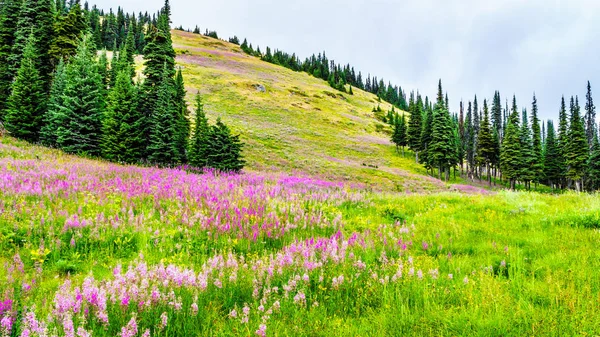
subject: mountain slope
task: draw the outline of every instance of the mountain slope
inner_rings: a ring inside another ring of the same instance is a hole
[[[213,120],[220,117],[241,135],[246,144],[244,153],[248,162],[248,169],[255,170],[299,171],[315,175],[366,183],[378,188],[406,191],[417,191],[446,189],[445,184],[426,176],[423,168],[414,162],[414,158],[402,158],[389,141],[389,127],[375,118],[372,109],[378,105],[376,96],[354,88],[354,95],[343,94],[331,88],[326,82],[302,72],[295,72],[244,54],[238,46],[216,39],[180,31],[173,31],[173,42],[177,55],[177,64],[182,67],[189,95],[189,101],[193,103],[193,95],[199,90],[204,97],[206,114]],[[392,105],[382,102],[380,107],[385,111],[390,110]],[[262,85],[267,92],[259,91]]]

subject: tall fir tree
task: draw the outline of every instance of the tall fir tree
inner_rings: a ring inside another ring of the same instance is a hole
[[[411,93],[411,98],[412,104],[409,108],[410,118],[409,116],[407,135],[409,148],[415,153],[415,159],[418,163],[419,159],[419,154],[421,150],[421,134],[423,127],[423,104],[421,96],[417,92],[416,101],[413,100],[413,96]]]
[[[501,99],[499,91],[495,91],[494,98],[492,103],[491,114],[492,126],[499,136],[499,140],[501,141],[503,128],[502,125],[502,108]]]
[[[80,5],[79,1],[75,1],[73,5],[71,6],[67,15],[58,15],[54,23],[54,37],[48,51],[49,54],[52,58],[52,62],[56,65],[60,59],[66,60],[76,54],[78,43],[82,35],[88,27],[87,24],[86,19]]]
[[[433,124],[434,114],[433,110],[429,104],[425,104],[424,118],[422,124],[421,137],[420,139],[421,143],[420,147],[421,151],[419,161],[428,169],[432,168],[432,162],[429,155],[429,146],[431,142],[433,130]],[[427,96],[426,99],[427,102]]]
[[[61,58],[58,64],[55,71],[48,101],[48,106],[43,119],[43,124],[40,135],[40,140],[45,146],[57,147],[57,132],[64,124],[64,115],[62,109],[64,103],[63,100],[66,82],[65,64]]]
[[[433,115],[431,141],[428,146],[428,158],[431,164],[438,168],[439,172],[438,173],[440,179],[442,179],[442,173],[446,171],[446,179],[448,181],[450,164],[456,154],[452,141],[453,137],[452,130],[452,125],[448,110],[446,108],[445,100],[442,91],[441,79],[438,85],[438,95],[434,114]]]
[[[19,69],[12,87],[12,92],[8,99],[8,107],[5,117],[5,128],[12,136],[32,142],[38,141],[47,99],[43,81],[38,71],[39,67],[39,56],[36,49],[36,39],[32,32],[27,41]]]
[[[533,144],[532,139],[531,130],[529,126],[527,110],[523,109],[522,113],[522,117],[520,135],[520,143],[521,147],[520,156],[520,160],[521,164],[520,169],[520,178],[525,184],[528,189],[530,188],[530,182],[535,179],[535,172],[533,167],[537,158],[536,157],[533,150]]]
[[[585,110],[585,123],[586,133],[588,144],[591,150],[594,141],[596,126],[596,115],[595,106],[593,100],[591,86],[590,82],[588,80],[587,84],[587,88]]]
[[[565,189],[566,182],[567,164],[568,142],[569,138],[568,134],[569,126],[567,113],[565,100],[564,95],[561,100],[561,107],[559,111],[558,144],[559,154],[558,158],[561,170],[561,187]]]
[[[475,165],[476,151],[474,144],[475,139],[474,132],[472,108],[472,104],[469,100],[468,104],[467,113],[465,122],[466,126],[465,135],[465,146],[466,160],[468,164],[468,172],[471,178],[473,173],[473,169]]]
[[[197,93],[195,100],[196,104],[195,111],[195,121],[190,142],[189,161],[192,166],[199,168],[205,168],[208,164],[207,159],[208,155],[207,151],[208,143],[208,136],[210,129],[206,116],[204,112],[204,107],[200,93]]]
[[[514,95],[511,113],[507,125],[505,134],[502,145],[501,160],[500,160],[503,177],[509,180],[510,188],[514,190],[516,186],[516,182],[519,178],[521,165],[521,154],[519,115],[517,108],[516,98]]]
[[[154,106],[150,121],[150,131],[148,149],[148,159],[152,164],[156,164],[162,166],[169,166],[175,164],[177,159],[177,145],[176,132],[177,125],[175,117],[177,108],[174,104],[173,96],[173,81],[167,66],[165,63],[163,74],[162,81],[158,89],[158,97]]]
[[[543,159],[543,151],[542,146],[543,144],[541,131],[540,126],[540,121],[538,115],[538,108],[537,99],[534,93],[532,107],[531,121],[532,137],[532,149],[534,161],[532,167],[532,171],[533,181],[537,184],[541,182],[544,178]]]
[[[568,136],[566,157],[567,171],[567,178],[574,182],[577,191],[581,191],[583,187],[582,181],[584,176],[588,159],[589,149],[586,138],[584,122],[580,112],[580,108],[577,97],[574,101],[573,97],[571,98],[570,121]]]
[[[392,142],[396,145],[396,151],[398,152],[399,148],[402,148],[402,156],[404,157],[405,154],[404,149],[407,144],[407,128],[406,121],[404,113],[401,117],[396,116],[394,119],[394,124],[393,133],[391,138]]]
[[[53,71],[52,59],[49,53],[50,45],[54,38],[54,8],[52,0],[25,0],[22,5],[19,17],[18,26],[15,35],[15,40],[12,46],[12,52],[9,61],[10,65],[15,73],[21,63],[28,37],[32,32],[35,39],[35,48],[38,58],[38,71],[43,82],[45,90],[49,91],[51,80],[51,75]]]
[[[76,55],[71,58],[71,62],[67,66],[65,72],[66,81],[62,99],[63,103],[62,112],[64,119],[62,125],[57,131],[57,142],[60,148],[69,153],[78,153],[96,156],[100,154],[100,140],[102,133],[102,125],[104,101],[101,76],[95,59],[96,55],[96,50],[91,35],[87,34],[82,39],[78,47]]]
[[[562,176],[562,165],[560,161],[560,151],[553,123],[550,119],[547,123],[547,135],[545,144],[544,161],[544,178],[553,189],[559,186]]]
[[[491,186],[492,179],[490,166],[493,162],[496,154],[495,148],[496,149],[494,142],[495,140],[492,134],[492,129],[490,123],[489,111],[488,109],[487,100],[484,100],[483,107],[483,118],[479,129],[477,153],[476,161],[479,166],[486,168],[488,182],[489,182]]]
[[[0,123],[2,123],[7,101],[11,93],[11,87],[15,74],[14,70],[10,68],[10,59],[12,52],[12,47],[15,41],[15,35],[18,25],[20,11],[22,4],[22,0],[4,0],[0,9]]]
[[[600,143],[598,137],[598,133],[599,132],[595,131],[592,141],[592,146],[589,157],[587,165],[587,175],[589,183],[590,190],[597,191],[600,187]],[[596,128],[593,129],[597,130]]]
[[[177,125],[175,137],[176,137],[176,162],[183,163],[187,161],[187,151],[190,134],[190,127],[187,104],[185,99],[186,93],[182,72],[179,70],[176,76],[174,86],[173,104],[175,108],[175,121]]]
[[[231,172],[238,172],[242,170],[245,164],[244,160],[241,153],[243,145],[239,139],[239,135],[232,135],[230,129],[218,118],[215,125],[210,127],[210,130],[207,139],[207,167],[213,168],[220,171]]]
[[[102,139],[101,145],[103,157],[113,162],[135,163],[140,161],[144,152],[145,146],[145,138],[143,132],[143,116],[138,108],[138,95],[137,88],[131,80],[129,68],[125,68],[119,72],[115,84],[108,95],[106,112],[103,120]]]

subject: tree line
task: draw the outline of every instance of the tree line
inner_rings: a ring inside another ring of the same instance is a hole
[[[215,125],[210,125],[204,113],[201,97],[197,94],[194,124],[190,121],[182,72],[175,67],[175,52],[172,45],[170,30],[170,6],[168,0],[155,17],[146,24],[142,34],[144,63],[143,80],[136,77],[134,57],[140,45],[136,43],[137,29],[126,29],[125,39],[119,40],[118,34],[110,41],[115,49],[110,62],[107,51],[97,52],[107,46],[106,41],[99,42],[96,35],[95,14],[103,14],[96,9],[87,10],[87,3],[82,10],[79,0],[67,3],[61,0],[6,0],[1,10],[0,27],[0,82],[1,92],[0,121],[11,135],[21,139],[59,148],[69,153],[103,157],[107,160],[124,163],[142,163],[161,166],[190,165],[196,168],[213,168],[226,171],[240,171],[245,163],[241,155],[242,144],[238,135],[233,135],[228,127],[218,119]],[[111,14],[101,17],[102,26],[110,27]],[[117,27],[125,16],[120,8],[116,16]],[[129,25],[136,20],[130,16]]]
[[[543,124],[539,117],[537,98],[533,95],[530,113],[524,106],[520,111],[514,95],[510,109],[507,101],[503,108],[500,93],[496,90],[490,106],[486,98],[480,106],[477,97],[466,103],[460,102],[459,114],[449,114],[448,96],[443,96],[441,80],[438,86],[437,100],[435,104],[417,94],[411,93],[407,112],[409,116],[408,123],[395,112],[394,118],[387,117],[393,128],[391,140],[398,147],[409,147],[415,154],[416,161],[422,163],[433,176],[436,172],[439,178],[449,180],[450,170],[458,170],[471,179],[487,180],[490,185],[503,181],[513,190],[519,182],[529,190],[532,185],[544,184],[554,189],[569,189],[593,191],[600,189],[600,146],[595,108],[590,85],[588,81],[583,115],[578,96],[570,98],[568,106],[565,97],[561,99],[557,129],[552,119]]]

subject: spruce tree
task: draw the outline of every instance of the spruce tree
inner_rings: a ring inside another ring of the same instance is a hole
[[[484,116],[479,129],[478,142],[476,162],[481,167],[485,167],[488,176],[488,180],[491,186],[491,181],[490,166],[492,163],[496,154],[494,140],[492,133],[489,116],[489,112],[487,102],[487,100],[484,100],[483,110]]]
[[[65,64],[61,58],[57,66],[54,74],[48,102],[48,107],[44,115],[43,124],[40,135],[40,141],[45,145],[55,147],[57,146],[57,132],[64,122],[64,117],[62,109],[64,103],[63,100],[66,81]]]
[[[2,123],[7,101],[11,93],[11,87],[15,73],[11,68],[9,63],[15,38],[20,11],[22,4],[22,0],[5,0],[0,8],[0,123]]]
[[[177,125],[175,137],[176,137],[176,162],[183,163],[187,161],[187,153],[186,155],[190,134],[190,125],[188,117],[188,111],[187,104],[185,100],[186,92],[183,78],[181,70],[179,70],[176,75],[174,89],[173,104],[175,108],[175,121]]]
[[[48,51],[49,55],[53,58],[53,61],[56,65],[60,59],[66,60],[76,53],[79,40],[87,28],[86,19],[80,5],[79,1],[77,1],[70,7],[69,14],[62,16],[58,16],[54,23],[54,37]]]
[[[419,153],[421,150],[421,133],[423,128],[422,124],[423,118],[423,104],[421,96],[417,92],[417,97],[416,102],[413,101],[412,105],[409,109],[410,117],[409,116],[407,135],[408,145],[411,150],[415,153],[415,159],[418,163],[419,159]],[[413,95],[411,95],[411,100],[413,99]]]
[[[245,164],[241,151],[243,146],[238,135],[232,135],[228,127],[218,118],[216,124],[210,127],[210,130],[207,139],[207,167],[213,168],[220,171],[231,172],[238,172],[242,170]]]
[[[199,92],[196,96],[195,122],[190,143],[189,158],[190,165],[199,168],[203,168],[207,166],[207,156],[208,158],[207,149],[208,144],[207,141],[210,128],[204,110],[204,106]]]
[[[431,142],[433,129],[433,110],[429,104],[426,104],[420,139],[421,145],[420,144],[421,154],[419,160],[424,166],[428,169],[432,168],[432,163],[429,156],[429,146]]]
[[[38,72],[44,84],[44,89],[49,92],[51,75],[53,71],[52,60],[49,51],[51,42],[54,40],[54,13],[52,0],[25,0],[22,5],[19,16],[18,27],[15,36],[15,40],[12,46],[12,52],[9,61],[10,65],[15,73],[21,63],[21,59],[24,53],[25,47],[28,42],[28,37],[32,32],[35,39],[35,48],[38,59]]]
[[[465,122],[466,126],[465,131],[465,144],[464,142],[466,159],[468,164],[468,168],[469,174],[472,174],[475,164],[476,150],[474,147],[474,140],[475,140],[473,123],[472,104],[469,100]]]
[[[586,137],[584,123],[583,119],[580,114],[580,108],[577,98],[575,101],[571,97],[571,106],[570,125],[568,135],[566,158],[567,170],[567,177],[575,183],[575,187],[577,191],[582,191],[582,181],[585,173],[587,161],[588,161],[589,148]]]
[[[12,86],[12,92],[8,99],[8,107],[5,117],[5,128],[12,136],[32,142],[36,142],[38,140],[46,104],[47,97],[45,92],[44,83],[38,71],[39,65],[39,58],[35,47],[36,40],[32,32],[28,40],[20,62],[21,64],[14,82]]]
[[[148,154],[148,159],[152,164],[156,164],[162,166],[168,166],[174,164],[177,158],[177,141],[176,137],[177,127],[175,116],[177,112],[177,108],[174,104],[173,96],[173,81],[167,66],[165,63],[163,74],[162,81],[158,89],[158,96],[154,106],[150,121],[150,130],[149,141],[147,150]]]
[[[542,138],[540,127],[540,122],[538,116],[538,109],[537,100],[535,94],[534,95],[532,105],[531,125],[532,129],[532,147],[534,162],[532,166],[532,172],[533,180],[536,184],[541,182],[544,176],[543,174],[544,170],[543,167]]]
[[[569,127],[565,100],[563,95],[561,102],[561,107],[559,113],[559,115],[558,144],[559,155],[558,160],[560,165],[561,171],[561,184],[562,188],[565,188],[567,169],[567,158],[566,158],[568,151],[568,133]]]
[[[396,151],[398,152],[400,146],[402,149],[402,155],[404,158],[404,148],[407,144],[407,127],[406,122],[405,115],[401,115],[403,116],[399,118],[397,117],[393,119],[394,125],[392,137],[392,141],[396,146]]]
[[[101,75],[99,73],[98,65],[95,61],[96,50],[91,35],[87,34],[83,38],[78,47],[76,55],[71,58],[71,62],[67,66],[65,72],[66,81],[63,96],[63,105],[62,112],[64,119],[62,125],[57,131],[57,142],[60,148],[69,153],[79,153],[91,155],[100,155],[100,140],[102,133],[102,122],[104,103]]]
[[[492,119],[491,117],[493,129],[496,130],[496,131],[499,136],[500,140],[501,140],[502,133],[503,129],[502,124],[502,110],[500,93],[497,90],[494,95],[491,111]]]
[[[449,175],[448,169],[455,154],[455,150],[453,146],[453,142],[452,125],[442,92],[441,79],[438,85],[438,95],[432,123],[432,132],[431,141],[428,146],[428,158],[431,164],[436,166],[439,170],[439,178],[442,179],[442,172],[446,171],[446,178],[448,181]]]
[[[103,130],[101,146],[103,157],[113,162],[136,163],[141,159],[145,148],[145,138],[143,134],[143,116],[138,109],[138,92],[130,77],[130,70],[127,68],[118,73],[114,88],[110,90],[107,101],[107,107],[103,122]]]
[[[558,141],[556,137],[554,126],[552,121],[548,119],[547,126],[547,135],[545,144],[544,163],[544,177],[545,179],[553,189],[558,186],[562,178],[562,165],[560,161],[560,150],[558,145]]]
[[[516,97],[513,96],[513,103],[502,145],[502,149],[500,161],[502,171],[504,178],[508,179],[510,184],[510,188],[514,190],[516,181],[519,177],[521,165],[521,156],[520,151],[521,149],[520,138],[519,115],[517,109]]]
[[[520,178],[525,184],[528,189],[530,188],[530,182],[535,179],[535,173],[533,167],[537,158],[536,159],[535,155],[533,151],[533,146],[531,133],[531,129],[529,128],[528,117],[526,109],[523,109],[522,114],[522,121],[520,133],[520,141],[521,149],[520,153],[521,157],[520,162],[521,162],[520,173]]]
[[[595,131],[594,136],[592,142],[592,146],[587,166],[587,174],[589,182],[590,189],[594,191],[598,190],[600,187],[600,143],[598,139],[597,131]]]
[[[585,114],[585,121],[586,133],[588,144],[591,150],[595,136],[596,124],[596,117],[595,106],[594,106],[590,82],[588,80],[587,85],[586,102],[585,109],[586,113]]]

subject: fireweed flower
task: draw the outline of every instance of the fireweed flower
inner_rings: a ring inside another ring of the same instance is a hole
[[[159,330],[164,330],[162,329],[166,328],[168,321],[167,313],[165,312],[163,312],[160,317],[161,320],[159,326]]]
[[[256,335],[263,337],[267,336],[266,335],[267,326],[265,324],[261,324],[258,330],[255,331]]]

